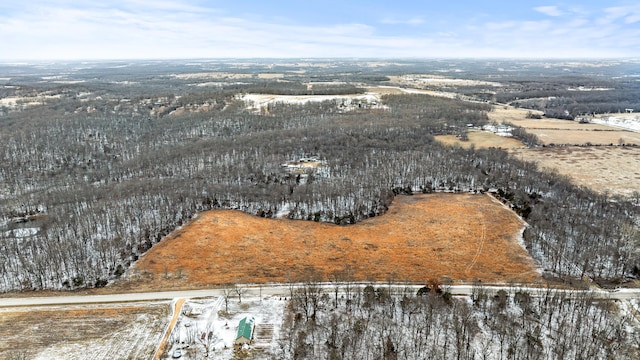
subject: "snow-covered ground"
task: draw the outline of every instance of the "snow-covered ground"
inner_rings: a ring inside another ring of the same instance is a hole
[[[495,126],[491,125],[484,125],[481,130],[485,131],[490,132],[499,136],[508,137],[512,137],[513,135],[512,136],[513,127],[508,126],[504,125],[499,125]]]
[[[33,359],[40,360],[63,359],[79,360],[86,359],[149,359],[154,352],[162,336],[167,323],[168,302],[162,302],[83,305],[62,305],[50,308],[30,308],[41,316],[35,317],[18,315],[12,320],[15,331],[4,333],[2,340],[9,344],[21,344],[22,348],[16,348],[9,352],[0,350],[0,359]],[[12,309],[6,309],[10,317]]]
[[[47,95],[29,96],[21,97],[15,96],[0,98],[0,106],[6,106],[12,109],[17,108],[20,106],[29,106],[44,105],[46,100],[55,99],[59,99],[62,95],[58,94],[56,95]]]
[[[170,359],[178,349],[181,354],[181,359],[199,359],[204,356],[208,348],[209,358],[222,359],[233,359],[235,351],[248,351],[254,353],[274,354],[278,345],[278,341],[286,302],[286,295],[278,296],[274,295],[261,297],[254,295],[243,296],[240,304],[234,291],[233,295],[228,298],[228,313],[225,308],[224,296],[194,300],[189,300],[183,305],[182,312],[167,344],[167,355],[166,359]],[[255,317],[254,339],[252,344],[241,350],[233,350],[239,322],[243,317]]]
[[[33,360],[70,359],[94,359],[143,358],[148,355],[148,351],[160,340],[159,333],[151,330],[157,327],[158,320],[150,316],[140,315],[133,322],[129,324],[116,334],[111,334],[102,339],[83,342],[60,342],[46,349],[37,355]]]
[[[39,230],[38,228],[15,228],[17,229],[7,230],[9,231],[4,231],[4,236],[6,237],[19,238],[23,238],[31,236],[37,234]]]
[[[376,93],[366,93],[364,94],[342,95],[282,95],[260,94],[244,94],[239,98],[247,104],[252,110],[259,111],[266,108],[270,105],[280,103],[301,105],[312,102],[336,101],[347,110],[358,107],[358,104],[366,104],[370,107],[374,107],[385,108],[380,104],[380,95]]]
[[[640,114],[636,113],[632,113],[630,114],[621,114],[606,116],[601,117],[592,119],[591,122],[598,124],[610,126],[624,129],[632,131],[640,132]]]

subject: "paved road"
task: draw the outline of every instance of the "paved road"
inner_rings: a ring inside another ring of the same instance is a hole
[[[526,287],[492,286],[488,286],[481,288],[490,295],[495,295],[499,290],[504,290],[511,294],[518,291],[524,291],[533,296],[544,296],[555,293],[561,293],[573,298],[588,297],[599,299],[626,300],[640,298],[640,289],[620,289],[611,291],[599,289],[583,290],[557,289]],[[474,290],[472,285],[460,285],[458,286],[452,286],[449,291],[454,295],[471,295]]]
[[[202,290],[192,290],[174,291],[96,295],[73,295],[67,296],[45,297],[0,298],[0,307],[46,306],[72,304],[111,303],[168,300],[179,298],[195,298],[221,296],[225,295],[223,289],[206,289]],[[613,299],[617,300],[640,299],[640,289],[622,289],[614,291],[598,290],[564,290],[540,288],[520,288],[504,286],[485,286],[481,289],[489,295],[493,295],[502,290],[512,293],[519,290],[528,292],[533,296],[543,296],[551,292],[564,293],[571,297],[591,296],[600,299]],[[249,286],[243,287],[244,295],[263,296],[267,295],[274,296],[280,295],[286,298],[290,293],[291,285],[270,285],[265,287]],[[471,295],[475,289],[470,285],[454,285],[446,288],[454,295]],[[408,291],[415,292],[421,286],[394,286],[394,292]],[[324,284],[325,291],[330,292],[334,290],[334,284]],[[387,287],[387,284],[375,284],[376,287]],[[357,284],[361,287],[366,284]]]
[[[198,298],[220,296],[224,295],[224,289],[205,289],[201,290],[187,290],[155,292],[129,293],[98,295],[66,295],[47,297],[26,297],[0,298],[0,307],[42,306],[53,305],[81,304],[104,303],[117,303],[147,301],[168,300],[179,298]],[[276,286],[266,287],[262,289],[253,286],[244,288],[244,294],[251,295],[277,295],[281,294],[286,297],[289,292],[289,286]],[[233,296],[237,293],[232,292]]]

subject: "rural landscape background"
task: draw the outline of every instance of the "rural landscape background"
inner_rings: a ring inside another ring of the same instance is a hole
[[[220,2],[207,0],[153,1],[135,0],[97,1],[36,0],[0,3],[0,235],[0,359],[31,359],[636,359],[640,358],[640,86],[640,7],[636,1],[493,2],[335,1]]]
[[[217,288],[217,295],[172,303],[160,296],[155,301],[27,308],[2,308],[2,314],[3,356],[27,358],[85,357],[81,349],[89,344],[97,349],[93,357],[201,357],[306,358],[329,357],[438,358],[539,358],[576,357],[588,344],[592,357],[637,357],[637,299],[607,299],[599,292],[635,287],[639,263],[638,209],[640,197],[637,61],[362,61],[204,60],[200,61],[90,62],[30,65],[13,64],[2,66],[2,202],[0,286],[8,297],[49,296],[62,291],[91,295]],[[253,313],[260,340],[246,350],[232,350],[237,321]],[[460,285],[474,285],[468,294],[453,296]],[[524,290],[532,286],[550,289],[542,294]],[[43,334],[38,330],[52,326],[66,329]],[[86,327],[111,331],[92,334]]]

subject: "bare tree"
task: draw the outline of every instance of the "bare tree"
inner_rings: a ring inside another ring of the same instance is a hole
[[[198,328],[199,335],[198,342],[203,346],[204,354],[205,352],[205,357],[209,357],[213,346],[221,339],[215,331],[214,332],[215,328],[212,323],[208,322],[203,328]]]
[[[223,299],[225,304],[225,313],[229,313],[228,308],[229,300],[233,293],[235,289],[232,285],[228,284],[222,288]]]
[[[238,298],[238,302],[241,303],[242,301],[242,295],[246,293],[247,289],[243,286],[239,284],[235,283],[233,287],[233,290],[236,294]]]

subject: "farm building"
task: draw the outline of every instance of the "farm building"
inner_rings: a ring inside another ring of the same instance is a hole
[[[250,344],[253,337],[254,325],[255,320],[254,317],[245,317],[239,322],[237,334],[234,344],[237,346],[241,346],[245,344]]]

